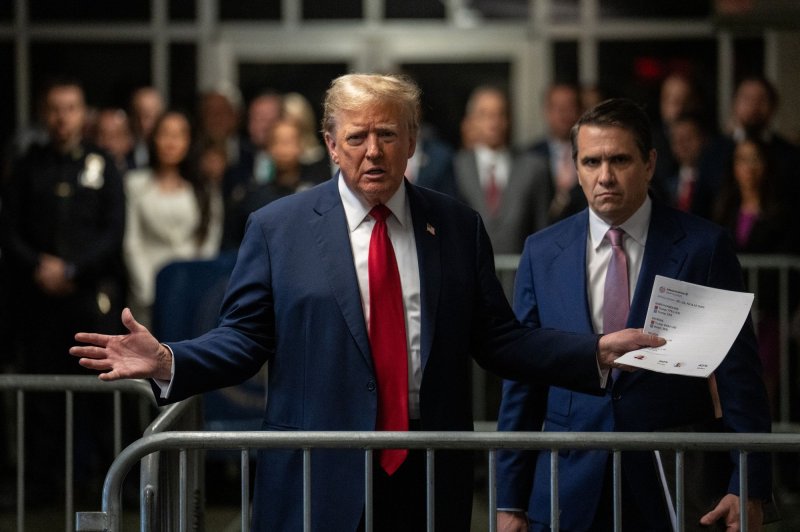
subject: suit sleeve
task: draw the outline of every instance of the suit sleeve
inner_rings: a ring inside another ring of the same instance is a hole
[[[551,329],[527,327],[520,324],[515,318],[496,275],[491,243],[477,213],[477,285],[474,322],[472,327],[476,361],[484,368],[502,377],[521,381],[544,383],[586,393],[603,394],[598,378],[596,356],[598,339],[597,335],[566,332]]]
[[[269,247],[261,225],[251,216],[229,284],[222,304],[220,324],[210,332],[192,340],[168,344],[174,353],[175,375],[169,401],[174,402],[195,394],[240,383],[255,374],[274,353],[275,336],[274,304],[271,280],[271,263]]]
[[[752,321],[748,318],[728,354],[715,372],[722,410],[724,424],[729,431],[747,433],[767,433],[771,431],[771,418],[765,389],[761,375],[762,371]],[[731,239],[721,231],[714,253],[709,274],[708,285],[717,288],[740,291],[744,291],[742,273]],[[771,496],[771,468],[769,455],[764,453],[754,453],[748,456],[749,476],[749,496],[767,499]],[[732,458],[735,464],[728,488],[730,493],[739,494],[738,452],[732,451]]]
[[[549,387],[545,384],[531,384],[506,379],[503,383],[503,394],[498,419],[498,431],[524,431],[539,432],[542,426]],[[516,451],[498,451],[497,466],[497,481],[498,508],[505,509],[526,510],[528,506],[538,451]],[[530,240],[525,247],[515,280],[514,309],[516,315],[523,325],[536,328],[540,325],[531,268],[533,252]]]

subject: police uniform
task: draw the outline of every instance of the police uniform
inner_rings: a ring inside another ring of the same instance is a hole
[[[4,246],[15,278],[12,305],[18,319],[16,326],[20,341],[22,370],[37,373],[73,373],[80,367],[66,354],[78,330],[99,330],[116,333],[122,299],[124,278],[121,255],[125,216],[124,197],[121,178],[112,161],[105,152],[85,142],[66,153],[59,152],[51,145],[33,146],[14,168],[4,199]],[[42,253],[58,256],[67,263],[67,275],[75,289],[63,297],[45,293],[32,280]]]

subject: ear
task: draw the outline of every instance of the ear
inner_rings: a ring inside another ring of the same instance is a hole
[[[657,157],[657,153],[655,149],[651,149],[649,155],[648,159],[645,166],[647,170],[647,179],[648,183],[651,181],[655,170]]]
[[[331,159],[334,163],[338,165],[340,163],[338,162],[339,158],[337,152],[337,146],[335,137],[329,132],[324,132],[324,140],[329,153]]]
[[[415,152],[417,139],[416,135],[412,135],[409,139],[408,159],[411,159]]]

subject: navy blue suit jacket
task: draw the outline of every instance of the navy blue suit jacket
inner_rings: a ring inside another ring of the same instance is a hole
[[[312,189],[272,202],[251,216],[222,307],[219,327],[197,339],[173,344],[175,370],[170,401],[242,381],[268,362],[269,383],[263,430],[375,430],[377,403],[376,382],[344,211],[335,178]],[[421,426],[423,430],[472,430],[470,357],[502,376],[550,382],[600,394],[595,358],[596,336],[523,328],[515,319],[495,275],[492,250],[480,217],[472,210],[448,196],[406,183],[418,254],[421,289],[421,360],[423,371],[420,393]],[[312,519],[314,530],[356,530],[364,507],[362,451],[321,450],[312,452]],[[259,454],[253,520],[255,529],[300,530],[302,521],[302,454],[298,451],[264,451]],[[470,517],[472,454],[436,453],[437,522],[446,530],[468,530]]]
[[[593,396],[554,386],[531,385],[510,381],[505,382],[499,422],[499,430],[544,431],[648,431],[673,430],[712,419],[714,414],[707,380],[641,370],[620,375],[605,395]],[[587,293],[586,252],[589,210],[585,210],[528,238],[516,278],[514,309],[523,324],[581,332],[593,332]],[[731,242],[721,227],[654,202],[642,265],[630,311],[627,327],[642,327],[656,274],[708,286],[732,290],[743,290],[740,267]],[[770,432],[770,419],[752,327],[748,320],[716,374],[725,428],[737,432]],[[560,525],[566,530],[586,530],[590,525],[598,505],[609,455],[606,451],[565,451],[559,454]],[[550,522],[550,453],[502,452],[498,462],[498,508],[527,509],[530,519],[545,525]],[[623,476],[634,491],[635,503],[654,530],[668,529],[662,492],[657,482],[652,453],[626,453],[622,459]],[[750,462],[750,496],[768,498],[771,482],[767,458],[753,454]],[[738,493],[738,469],[734,468],[728,488],[731,493]]]

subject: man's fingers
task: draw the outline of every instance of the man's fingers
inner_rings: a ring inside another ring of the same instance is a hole
[[[103,359],[85,358],[80,358],[78,362],[81,366],[91,370],[98,371],[107,371],[111,369],[111,365],[108,361]]]
[[[719,518],[715,512],[716,511],[712,511],[702,516],[700,520],[700,524],[705,526],[709,526],[716,522]]]
[[[113,381],[118,380],[122,378],[117,370],[113,370],[104,373],[100,373],[98,376],[100,380],[107,381]]]
[[[707,526],[711,525],[726,515],[726,510],[719,505],[715,508],[700,518],[700,523]]]
[[[127,328],[129,332],[133,333],[139,330],[145,328],[136,321],[130,309],[126,307],[122,313],[122,321],[123,325]]]
[[[89,344],[101,347],[106,347],[111,336],[103,334],[78,332],[74,337],[76,341],[82,343]]]
[[[88,345],[90,346],[74,346],[70,348],[69,353],[74,356],[82,358],[86,358],[95,360],[100,359],[107,359],[107,354],[104,348]]]
[[[639,333],[638,338],[638,342],[641,347],[658,347],[663,345],[667,342],[665,339],[658,336],[658,335],[649,333],[645,333],[643,329],[635,329],[635,331]]]
[[[659,347],[667,343],[665,339],[656,335],[650,334],[646,334],[648,342],[647,346],[652,347]]]

